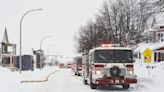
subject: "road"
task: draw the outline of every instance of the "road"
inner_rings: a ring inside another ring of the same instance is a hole
[[[143,86],[138,84],[135,84],[131,86],[128,90],[123,90],[120,86],[114,87],[110,88],[112,87],[101,87],[97,89],[90,89],[90,86],[88,85],[84,85],[82,82],[82,78],[80,77],[74,76],[72,72],[70,71],[72,70],[66,69],[61,69],[50,77],[48,82],[43,83],[41,87],[37,90],[35,91],[40,92],[105,92],[109,91],[112,92],[110,91],[116,92],[120,91],[127,92],[138,92],[138,91],[142,92],[144,90],[140,90],[143,89]]]

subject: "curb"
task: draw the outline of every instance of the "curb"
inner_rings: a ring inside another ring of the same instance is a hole
[[[43,80],[24,80],[19,83],[28,83],[41,82],[47,82],[50,76],[57,72],[58,71],[60,70],[55,70],[57,71],[54,71],[48,74],[48,76]]]

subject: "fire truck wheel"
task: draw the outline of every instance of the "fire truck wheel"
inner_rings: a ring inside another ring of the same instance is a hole
[[[86,81],[84,77],[83,79],[83,83],[87,85],[88,84],[87,81],[87,79]]]
[[[124,84],[122,85],[123,89],[127,89],[131,86],[128,84]]]
[[[77,76],[80,76],[80,73],[78,73]]]
[[[91,89],[96,89],[97,87],[97,85],[92,83],[90,85]]]
[[[92,82],[92,74],[90,72],[89,76],[90,74],[90,88],[92,89],[96,89],[97,87],[97,85],[93,83]]]

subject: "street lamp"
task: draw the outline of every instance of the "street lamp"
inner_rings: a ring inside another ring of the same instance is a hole
[[[53,36],[49,35],[44,37],[43,37],[40,42],[40,51],[42,48],[42,43],[44,39],[51,38]]]
[[[43,37],[40,42],[40,51],[42,51],[42,44],[43,40],[47,39],[48,38],[53,37],[50,35]],[[40,66],[43,62],[42,60],[40,63]]]
[[[22,18],[21,16],[20,27],[20,50],[19,63],[20,73],[21,75],[22,68],[21,64],[22,66],[22,23],[25,16],[31,12],[36,11],[42,10],[40,7],[40,9],[36,9],[30,10],[23,14]]]
[[[50,47],[55,46],[54,44],[50,45],[48,47],[48,61],[49,63],[50,59],[49,56],[50,58],[49,50],[50,52]]]

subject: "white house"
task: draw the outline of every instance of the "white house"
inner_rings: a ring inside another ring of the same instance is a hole
[[[9,42],[7,33],[7,29],[6,28],[4,34],[1,44],[1,49],[0,53],[1,57],[1,63],[0,61],[1,65],[1,66],[6,67],[12,68],[15,67],[16,63],[16,44],[10,43]]]
[[[146,48],[149,48],[153,52],[151,56],[151,60],[154,64],[154,62],[159,62],[164,61],[164,26],[161,26],[155,29],[157,30],[153,32],[155,32],[155,38],[156,42],[154,43],[144,43],[138,44],[138,47],[134,50],[134,54],[136,58],[137,59],[142,62],[144,62],[145,57],[144,57],[143,53]]]

